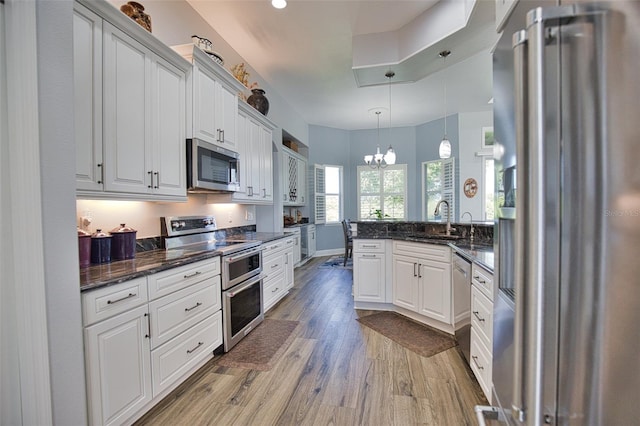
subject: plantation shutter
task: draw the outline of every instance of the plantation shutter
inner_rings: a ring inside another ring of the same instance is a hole
[[[450,216],[452,219],[456,217],[455,214],[456,209],[455,200],[455,183],[457,180],[455,165],[455,159],[452,157],[448,159],[442,160],[443,168],[443,181],[442,198],[448,202],[451,210]]]
[[[315,216],[315,224],[322,224],[326,223],[326,214],[325,181],[325,170],[323,166],[315,164],[314,167],[314,184]]]

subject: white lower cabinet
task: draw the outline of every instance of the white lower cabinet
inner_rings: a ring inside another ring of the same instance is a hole
[[[355,302],[368,302],[383,303],[387,302],[386,279],[386,273],[387,269],[386,264],[387,259],[386,250],[386,241],[382,240],[355,240],[353,248],[354,298]]]
[[[451,249],[447,246],[401,241],[394,241],[393,246],[393,304],[444,324],[451,325],[452,298],[451,283]]]
[[[493,274],[474,263],[472,264],[471,307],[471,367],[485,395],[491,404],[492,399],[492,359],[493,337]]]
[[[272,308],[275,304],[288,294],[289,289],[293,287],[293,273],[294,265],[293,263],[294,237],[290,236],[263,245],[263,273],[265,277],[263,280],[263,307],[265,312]]]
[[[147,405],[152,399],[152,389],[150,357],[150,343],[148,337],[148,307],[144,305],[85,328],[85,355],[90,423],[94,425],[112,425],[121,424]]]
[[[223,343],[220,278],[220,258],[217,257],[121,283],[82,293],[82,304],[85,344],[85,353],[90,423],[94,425],[129,424],[133,422],[208,360],[213,357],[213,351]]]

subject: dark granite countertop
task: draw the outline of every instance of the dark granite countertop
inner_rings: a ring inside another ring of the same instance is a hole
[[[138,252],[135,259],[118,261],[105,264],[95,265],[80,269],[80,287],[81,291],[93,290],[102,287],[119,283],[140,277],[218,256],[222,253],[215,249],[213,245],[204,243],[195,245],[182,249],[165,250],[161,249]],[[239,240],[256,241],[264,243],[290,236],[283,233],[245,232],[240,234],[235,234],[226,238],[228,240]]]
[[[492,273],[494,269],[494,257],[493,246],[488,244],[477,244],[471,245],[467,239],[444,239],[437,236],[429,237],[430,236],[420,237],[401,235],[354,235],[353,239],[388,239],[414,242],[432,244],[447,245],[470,261],[478,264],[485,269]]]

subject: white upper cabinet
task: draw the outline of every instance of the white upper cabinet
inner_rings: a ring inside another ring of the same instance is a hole
[[[188,89],[191,99],[190,105],[191,111],[187,136],[206,141],[233,151],[238,151],[237,121],[238,113],[238,93],[247,90],[231,73],[217,63],[203,51],[192,44],[185,44],[171,47],[178,53],[193,64],[192,77],[188,85]]]
[[[103,178],[102,169],[103,163],[102,140],[102,18],[77,3],[74,6],[73,31],[74,82],[75,128],[76,152],[76,180],[78,189],[99,191],[103,189]]]
[[[238,114],[238,151],[240,155],[240,191],[232,193],[232,201],[255,204],[273,204],[273,168],[272,145],[272,131],[275,125],[250,106],[241,102]]]
[[[82,197],[152,200],[184,200],[186,196],[185,146],[186,132],[186,87],[189,64],[126,16],[105,2],[82,1],[74,4],[74,56],[76,167],[78,195]]]
[[[282,164],[283,196],[283,205],[296,206],[306,205],[307,199],[306,191],[307,179],[307,163],[306,159],[297,153],[286,148],[282,148]]]

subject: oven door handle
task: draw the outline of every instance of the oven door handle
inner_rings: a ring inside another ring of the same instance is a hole
[[[250,256],[265,250],[260,246],[257,247],[248,249],[228,256],[223,256],[223,261],[226,263],[230,263]]]
[[[240,293],[246,290],[257,282],[261,281],[266,276],[263,274],[259,274],[248,281],[241,284],[239,284],[231,289],[226,291],[225,295],[230,298],[234,297]]]

